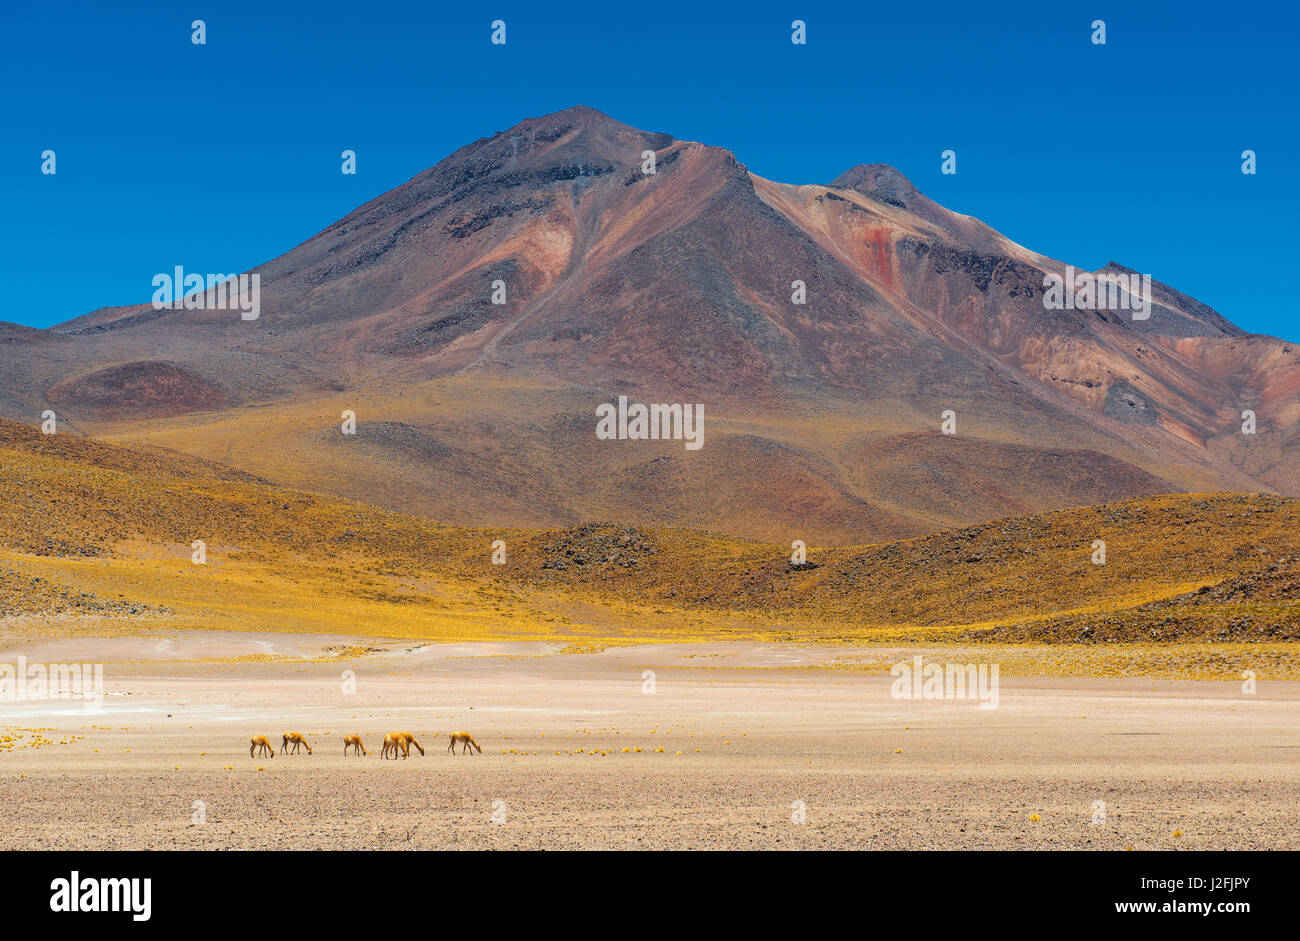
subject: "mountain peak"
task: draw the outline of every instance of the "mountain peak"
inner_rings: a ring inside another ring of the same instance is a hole
[[[586,105],[578,104],[539,117],[535,120],[544,120],[552,118],[568,118],[586,121],[601,121],[615,123],[622,123],[595,108]]]
[[[468,160],[475,164],[471,174],[479,179],[493,168],[514,170],[525,164],[558,160],[587,161],[611,165],[630,165],[639,160],[644,148],[659,150],[671,145],[676,139],[670,134],[647,132],[621,122],[592,107],[576,105],[555,112],[526,118],[514,125],[459,150],[429,172]]]
[[[576,105],[553,112],[524,119],[511,130],[517,130],[521,128],[561,125],[602,125],[631,130],[635,130],[598,110],[585,105]]]
[[[675,140],[671,135],[644,131],[620,121],[594,108],[584,105],[576,105],[561,110],[524,119],[506,131],[498,133],[497,137],[536,134],[541,131],[546,137],[554,139],[576,129],[580,135],[610,140],[657,139],[665,142],[662,147]]]
[[[921,196],[920,192],[901,172],[890,166],[883,164],[866,164],[856,166],[837,177],[830,185],[836,188],[853,190],[903,208],[911,208],[911,203]]]

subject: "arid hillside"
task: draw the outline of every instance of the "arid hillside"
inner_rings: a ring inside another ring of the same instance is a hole
[[[645,527],[683,527],[784,543],[796,532],[819,544],[845,546],[918,535],[999,518],[1174,492],[1241,491],[1300,493],[1300,349],[1276,338],[1246,335],[1216,311],[1156,279],[1149,287],[1150,318],[1134,320],[1126,311],[1046,308],[1043,278],[1067,267],[929,199],[897,171],[874,163],[851,168],[830,183],[786,184],[757,177],[730,150],[632,128],[587,107],[539,117],[471,143],[261,267],[260,318],[247,322],[230,309],[154,310],[149,304],[104,308],[48,331],[0,324],[0,415],[31,423],[52,408],[66,432],[182,450],[277,482],[467,526],[558,527],[609,519]],[[621,395],[643,402],[703,405],[705,445],[689,452],[679,442],[595,441],[595,408]],[[343,411],[357,414],[357,436],[338,434]],[[938,438],[943,414],[954,414],[957,434]],[[1113,263],[1096,273],[1102,278],[1135,273]],[[1243,411],[1256,414],[1256,434],[1242,434]]]
[[[114,446],[0,421],[0,617],[9,631],[41,633],[155,631],[169,626],[453,639],[523,638],[628,640],[744,637],[858,640],[1174,641],[1178,640],[1279,641],[1300,639],[1300,501],[1269,495],[1227,494],[1170,495],[1009,519],[910,539],[850,548],[809,548],[801,564],[792,547],[681,530],[604,523],[545,530],[450,527],[356,502],[273,486],[241,472],[172,452]],[[205,565],[194,562],[199,540]]]

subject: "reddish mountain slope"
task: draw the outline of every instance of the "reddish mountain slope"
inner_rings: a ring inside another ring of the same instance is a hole
[[[1155,282],[1151,319],[1136,322],[1123,313],[1044,309],[1042,277],[1065,266],[1015,244],[978,221],[939,207],[888,166],[858,166],[826,185],[793,186],[756,178],[726,150],[633,129],[587,108],[572,108],[476,141],[261,268],[261,319],[246,323],[229,310],[103,309],[50,331],[0,328],[0,414],[29,421],[53,405],[71,429],[174,446],[276,479],[470,523],[484,521],[541,525],[609,518],[777,539],[793,532],[820,542],[860,542],[1019,513],[1181,489],[1274,489],[1300,496],[1300,353],[1282,340],[1246,335],[1207,306]],[[622,393],[647,402],[704,403],[706,447],[594,440],[595,406]],[[361,418],[356,438],[339,435],[338,415],[348,407]],[[958,435],[935,436],[944,409],[957,413]],[[1240,435],[1242,409],[1257,412],[1259,435]],[[807,304],[791,303],[793,281],[806,283]],[[655,153],[656,173],[641,172],[646,150]],[[506,303],[492,303],[495,281],[505,283]]]

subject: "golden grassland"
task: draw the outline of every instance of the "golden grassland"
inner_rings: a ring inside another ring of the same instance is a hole
[[[644,527],[723,528],[727,534],[786,544],[788,521],[796,519],[806,542],[827,545],[864,544],[966,525],[987,518],[990,505],[1009,516],[1153,493],[1163,489],[1206,490],[1222,477],[1189,464],[1165,461],[1080,427],[1028,417],[1021,410],[947,402],[966,417],[958,448],[914,402],[832,403],[822,397],[789,399],[779,410],[757,402],[728,402],[709,407],[709,446],[687,458],[679,442],[645,442],[635,450],[601,447],[592,437],[593,410],[602,397],[592,388],[557,389],[552,382],[508,372],[420,378],[417,371],[368,380],[333,396],[314,391],[268,400],[258,390],[245,390],[237,407],[140,421],[78,422],[93,437],[131,447],[163,446],[238,468],[277,483],[466,526],[497,525],[555,528],[571,520],[609,518]],[[339,434],[343,411],[355,411],[361,429],[353,436]]]
[[[1226,494],[1169,495],[1028,516],[872,546],[808,550],[806,565],[792,564],[789,547],[696,532],[591,524],[556,530],[453,527],[347,500],[283,488],[219,464],[150,447],[129,448],[0,421],[0,624],[7,633],[28,636],[106,635],[192,628],[442,640],[543,640],[563,643],[571,653],[631,643],[698,640],[821,641],[849,644],[1029,645],[1048,650],[1016,659],[1026,671],[1055,669],[1053,657],[1119,674],[1138,663],[1137,650],[1182,643],[1182,652],[1143,654],[1151,668],[1185,676],[1198,663],[1220,677],[1233,673],[1242,658],[1290,664],[1289,642],[1300,638],[1300,502],[1272,495]],[[506,542],[506,565],[492,565],[492,543]],[[206,544],[206,565],[190,560],[195,539]],[[1106,565],[1093,564],[1094,540],[1106,543]]]

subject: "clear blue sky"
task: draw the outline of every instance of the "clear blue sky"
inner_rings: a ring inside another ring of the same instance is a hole
[[[403,182],[464,144],[540,114],[584,103],[640,128],[726,147],[759,175],[791,183],[827,182],[856,163],[891,163],[940,204],[981,218],[1021,244],[1085,268],[1118,261],[1198,297],[1246,329],[1300,341],[1293,277],[1297,248],[1297,12],[1292,4],[987,3],[624,3],[240,2],[69,4],[54,1],[0,13],[0,62],[5,90],[0,126],[0,191],[5,214],[0,259],[8,303],[0,319],[45,327],[105,305],[146,302],[152,276],[180,264],[192,271],[242,271],[292,248],[361,203]],[[959,156],[956,176],[940,175],[940,152],[951,147]],[[490,22],[507,21],[507,46],[489,44]],[[357,176],[338,171],[344,148],[358,152]],[[808,45],[791,45],[790,22],[807,21]],[[1258,175],[1239,172],[1244,148],[1258,152]],[[206,20],[207,46],[190,43],[190,22]],[[57,176],[40,175],[40,154],[57,152]],[[1106,20],[1107,45],[1092,45],[1090,23]]]

